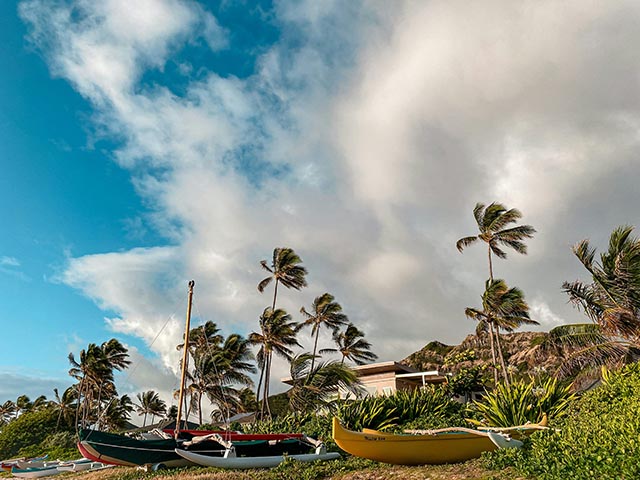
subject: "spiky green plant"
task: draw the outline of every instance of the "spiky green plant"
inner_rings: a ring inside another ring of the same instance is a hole
[[[533,382],[518,381],[510,385],[498,384],[494,390],[488,393],[479,401],[474,402],[474,406],[482,418],[482,422],[473,422],[491,426],[504,427],[522,425],[528,422],[539,422],[545,412],[550,417],[560,417],[565,413],[566,409],[575,396],[570,390],[570,386],[561,384],[555,379],[549,379],[540,385]]]

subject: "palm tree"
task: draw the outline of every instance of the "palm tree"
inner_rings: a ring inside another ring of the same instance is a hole
[[[21,395],[19,396],[18,396],[15,403],[16,407],[18,413],[24,413],[31,410],[33,403],[27,395]]]
[[[235,413],[244,413],[253,412],[257,410],[257,403],[255,394],[251,388],[243,388],[238,391],[238,402]]]
[[[171,405],[167,410],[167,412],[164,418],[166,420],[171,420],[175,421],[177,418],[178,409],[177,405]]]
[[[202,424],[202,398],[205,394],[211,401],[221,405],[235,402],[236,390],[230,385],[253,385],[252,381],[248,374],[255,373],[255,367],[251,361],[254,357],[251,351],[251,343],[239,334],[232,334],[225,338],[216,334],[216,342],[212,344],[204,344],[193,349],[194,364],[193,371],[188,375],[191,382],[190,386],[192,391],[197,397],[200,424]]]
[[[611,233],[609,241],[608,250],[600,255],[600,262],[596,261],[596,251],[586,239],[573,246],[572,251],[591,276],[591,282],[587,283],[579,281],[563,282],[563,289],[569,296],[571,302],[586,314],[592,323],[558,326],[550,332],[548,346],[567,347],[572,351],[560,370],[564,373],[571,373],[576,370],[589,365],[594,366],[624,361],[636,353],[640,347],[640,239],[632,236],[633,226],[620,226]]]
[[[69,426],[73,425],[72,419],[75,415],[75,410],[77,407],[77,390],[76,385],[66,388],[61,397],[57,388],[53,388],[55,399],[52,403],[58,411],[58,417],[56,427],[57,430],[62,419]]]
[[[330,348],[320,350],[320,354],[338,352],[342,355],[341,364],[344,364],[345,359],[349,359],[358,365],[362,365],[377,359],[377,355],[371,352],[371,344],[364,339],[364,333],[351,323],[349,323],[344,331],[334,331],[333,339],[338,349]]]
[[[194,357],[198,354],[204,354],[210,350],[218,348],[224,339],[222,335],[219,334],[220,330],[217,326],[217,324],[211,321],[207,321],[202,325],[191,329],[189,333],[189,353]],[[183,342],[176,347],[179,350],[185,347]]]
[[[536,231],[531,225],[522,225],[509,228],[505,227],[521,218],[522,214],[518,209],[508,209],[501,204],[495,202],[486,207],[483,203],[477,203],[473,211],[480,233],[476,236],[464,237],[457,241],[456,246],[461,253],[468,246],[479,240],[485,241],[488,245],[489,279],[493,281],[492,253],[501,258],[506,258],[506,253],[499,247],[504,246],[509,247],[522,254],[527,254],[527,248],[523,241],[527,238],[532,238]]]
[[[93,404],[97,406],[96,419],[100,419],[100,407],[103,400],[109,401],[117,395],[114,380],[114,370],[123,370],[130,364],[127,349],[117,339],[112,339],[99,345],[91,343],[86,349],[82,349],[77,362],[72,352],[68,357],[72,367],[68,374],[79,381],[78,392],[80,407],[77,411],[77,417],[82,409],[82,426],[86,424],[93,413],[91,409]],[[78,417],[75,424],[78,425]]]
[[[363,390],[355,372],[348,367],[336,361],[321,362],[313,367],[314,355],[307,353],[303,353],[292,358],[290,365],[290,374],[292,382],[292,387],[287,393],[289,398],[290,406],[293,411],[304,412],[315,411],[321,408],[329,408],[341,390],[346,391],[358,396]]]
[[[36,398],[32,403],[31,401],[31,406],[30,410],[32,411],[36,411],[41,410],[50,406],[51,405],[49,401],[47,399],[45,395],[40,395],[40,396]]]
[[[278,287],[279,283],[288,288],[293,288],[297,290],[307,286],[306,278],[307,270],[301,265],[302,261],[292,248],[283,247],[283,248],[274,248],[271,266],[268,266],[266,260],[262,260],[260,263],[263,269],[271,274],[258,284],[258,290],[261,294],[267,286],[274,280],[274,293],[272,306],[272,310],[275,310]]]
[[[297,340],[297,335],[298,327],[296,323],[291,321],[291,316],[281,309],[272,310],[271,308],[267,307],[260,318],[261,333],[252,332],[249,337],[250,344],[260,346],[257,356],[258,365],[261,369],[261,378],[264,378],[264,385],[262,394],[261,415],[267,414],[270,418],[271,414],[268,403],[270,374],[273,353],[288,360],[290,359],[293,353],[291,347],[300,346]],[[256,399],[260,399],[259,391]]]
[[[108,430],[122,430],[126,425],[134,408],[134,405],[129,396],[125,394],[118,399],[112,399],[108,404],[103,414],[104,423]]]
[[[146,419],[148,414],[152,416],[152,425],[155,416],[163,416],[166,412],[166,404],[155,391],[149,390],[136,395],[139,403],[136,406],[136,412],[140,415],[144,414],[143,423],[143,427],[146,426]]]
[[[0,425],[7,423],[12,420],[15,416],[17,412],[17,407],[14,401],[8,400],[3,403],[0,407]]]
[[[299,312],[306,318],[301,325],[302,327],[311,326],[311,334],[315,337],[314,342],[313,357],[310,368],[312,371],[314,366],[316,357],[318,339],[320,328],[323,325],[332,330],[335,335],[340,327],[348,323],[348,319],[346,315],[342,313],[342,307],[338,303],[334,301],[334,297],[327,292],[322,295],[314,299],[312,306],[312,313],[307,312],[303,306]]]
[[[466,316],[485,324],[489,329],[494,370],[494,379],[497,384],[497,370],[496,355],[501,363],[503,377],[506,384],[509,385],[507,371],[499,341],[497,343],[498,353],[494,344],[494,338],[499,339],[499,329],[512,331],[524,324],[539,324],[534,320],[530,319],[528,312],[529,308],[522,291],[516,287],[508,288],[504,280],[499,279],[495,280],[487,280],[485,291],[482,297],[482,310],[471,308],[465,310]]]

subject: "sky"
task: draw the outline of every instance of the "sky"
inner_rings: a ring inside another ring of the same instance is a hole
[[[68,354],[115,337],[128,346],[134,365],[117,379],[121,394],[153,389],[168,397],[178,383],[175,374],[186,306],[187,281],[196,280],[193,325],[214,320],[225,334],[256,331],[259,314],[271,302],[271,290],[261,295],[255,287],[265,275],[258,262],[270,259],[274,247],[292,247],[308,268],[308,287],[300,291],[279,291],[278,304],[300,321],[299,308],[330,291],[353,323],[363,330],[381,361],[400,360],[432,340],[457,344],[476,328],[463,309],[478,306],[488,272],[485,248],[479,245],[458,253],[455,240],[478,232],[472,213],[475,203],[499,202],[523,212],[522,222],[537,228],[526,257],[512,252],[494,264],[494,275],[523,290],[540,331],[584,319],[560,289],[564,280],[587,279],[570,246],[587,237],[602,251],[612,229],[623,224],[638,225],[639,188],[640,60],[633,47],[640,41],[640,4],[630,1],[361,1],[103,0],[26,0],[0,2],[0,197],[0,319],[4,341],[0,353],[0,402],[25,393],[33,397],[70,386]],[[274,365],[273,391],[283,390],[277,379],[288,374],[285,361]],[[306,351],[313,347],[308,331],[300,338]],[[324,348],[332,344],[326,331],[319,340]]]

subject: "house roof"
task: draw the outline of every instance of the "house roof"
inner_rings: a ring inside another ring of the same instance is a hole
[[[366,376],[384,373],[394,373],[398,374],[415,373],[419,372],[413,368],[395,361],[388,361],[386,362],[382,362],[364,365],[351,366],[350,368],[355,371],[358,377]],[[285,377],[280,379],[283,383],[291,385],[292,381],[291,377]]]
[[[392,372],[397,374],[412,373],[416,373],[417,370],[409,366],[393,361],[386,362],[382,362],[364,365],[358,365],[351,368],[360,376],[362,376]]]

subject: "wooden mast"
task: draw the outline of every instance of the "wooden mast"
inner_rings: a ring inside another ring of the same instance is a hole
[[[179,434],[184,394],[184,388],[187,369],[189,342],[190,321],[192,305],[193,290],[195,283],[192,279],[188,284],[189,289],[188,294],[188,298],[186,320],[186,324],[184,338],[183,356],[182,363],[178,408],[176,422],[174,433],[176,440]]]

